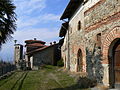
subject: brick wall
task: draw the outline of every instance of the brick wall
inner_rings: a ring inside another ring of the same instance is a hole
[[[70,61],[70,71],[72,71],[76,72],[76,67],[77,53],[79,49],[81,49],[83,56],[83,68],[84,68],[83,72],[85,72],[87,71],[89,77],[92,78],[97,78],[98,83],[103,83],[108,86],[109,84],[109,72],[108,53],[109,47],[113,40],[117,38],[120,38],[120,0],[89,0],[88,3],[87,3],[78,10],[74,16],[70,19],[69,26],[70,26],[69,33],[69,41],[66,42],[69,42],[69,53],[70,59],[66,62]],[[101,46],[99,46],[98,48],[96,39],[98,34],[101,34]],[[81,30],[77,30],[77,26],[79,21],[81,21]],[[64,47],[67,43],[63,46]],[[68,52],[65,53],[68,54]],[[66,37],[68,37],[67,35]]]
[[[85,30],[88,32],[92,30],[96,30],[95,29],[100,27],[109,23],[114,22],[119,19],[120,19],[120,1],[118,0],[111,0],[113,1],[109,0],[100,0],[99,2],[84,12],[85,18]]]
[[[88,66],[87,71],[89,76],[92,77],[92,76],[97,77],[97,81],[101,83],[101,82],[106,85],[109,85],[109,69],[108,52],[111,44],[116,38],[120,38],[120,19],[120,0],[101,0],[98,2],[90,8],[85,11],[84,14],[85,18],[84,19],[84,29],[86,34],[85,35],[86,43],[85,41],[86,49],[87,51],[86,51],[87,56],[86,57],[87,68]],[[99,51],[97,48],[96,43],[96,37],[100,32],[101,34],[101,44],[102,44],[100,49],[101,55],[97,52]],[[96,74],[91,74],[91,72],[93,72]],[[96,66],[97,64],[97,68]],[[89,53],[90,52],[92,53]],[[88,53],[87,52],[88,51]]]

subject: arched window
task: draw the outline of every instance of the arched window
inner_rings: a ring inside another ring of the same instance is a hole
[[[81,28],[81,21],[79,21],[78,24],[78,30],[82,29]]]
[[[82,69],[83,63],[83,58],[81,49],[79,49],[77,55],[77,72],[82,72],[83,68]]]
[[[100,49],[101,47],[101,33],[99,33],[100,34],[96,34],[98,35],[96,36],[97,38],[96,43],[97,41],[97,45]]]

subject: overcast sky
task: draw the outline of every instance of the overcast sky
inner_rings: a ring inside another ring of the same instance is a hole
[[[27,40],[31,39],[36,38],[39,40],[42,40],[47,42],[47,43],[55,41],[58,41],[60,39],[58,33],[59,35],[60,24],[61,26],[62,21],[59,20],[59,19],[63,12],[65,8],[69,1],[70,0],[14,0],[14,4],[16,5],[17,23],[17,30],[14,34],[12,39],[2,46],[2,50],[0,52],[0,59],[7,60],[7,61],[12,60],[13,60],[14,52],[14,40],[17,40],[17,43],[25,45],[24,41]]]

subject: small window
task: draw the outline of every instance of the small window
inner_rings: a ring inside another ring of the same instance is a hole
[[[19,49],[19,47],[16,48]]]
[[[101,45],[101,33],[97,34],[97,46],[100,47]]]
[[[101,33],[100,33],[98,34],[97,35],[97,41],[101,41]]]
[[[78,24],[78,30],[82,29],[81,28],[81,21],[79,21]]]
[[[15,49],[19,49],[19,47],[15,47]]]
[[[88,0],[84,0],[84,4],[88,2]]]

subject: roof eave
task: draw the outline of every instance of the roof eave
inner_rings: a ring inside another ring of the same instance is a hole
[[[66,22],[62,24],[59,34],[59,37],[64,37],[65,36],[68,29],[68,22]]]
[[[79,6],[79,5],[83,3],[81,2],[85,0],[70,0],[70,1],[67,6],[65,10],[64,11],[64,12],[61,17],[60,20],[67,19],[68,17],[68,19],[72,16]],[[74,8],[73,9],[73,10],[70,9]],[[76,5],[77,3],[77,7]]]

